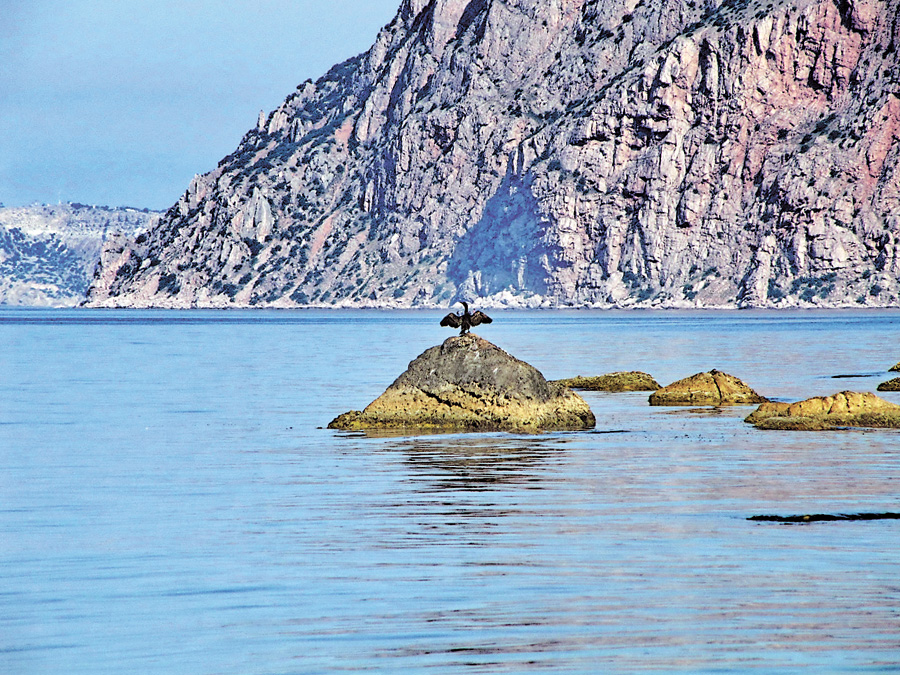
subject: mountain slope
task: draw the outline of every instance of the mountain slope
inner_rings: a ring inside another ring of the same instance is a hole
[[[723,3],[631,0],[407,0],[367,53],[336,66],[316,83],[306,82],[257,125],[215,170],[196,179],[148,237],[108,247],[90,294],[92,304],[130,306],[433,305],[464,297],[488,304],[543,306],[885,306],[900,298],[900,97],[898,0],[727,0]]]
[[[83,302],[105,242],[114,237],[130,237],[151,227],[159,220],[159,214],[145,210],[88,206],[80,204],[62,204],[0,208],[0,305],[74,306]]]

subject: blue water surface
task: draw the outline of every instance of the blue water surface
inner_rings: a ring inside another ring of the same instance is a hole
[[[900,672],[900,520],[829,522],[795,525],[749,522],[749,515],[900,511],[900,431],[860,430],[811,433],[759,431],[742,422],[753,408],[650,408],[645,393],[583,393],[597,417],[596,430],[535,435],[465,434],[381,437],[323,429],[338,413],[363,407],[382,392],[418,354],[452,334],[438,327],[440,312],[312,311],[133,311],[0,309],[0,673],[222,675],[361,672],[412,673],[589,673]],[[499,312],[477,332],[552,378],[642,369],[664,384],[713,367],[737,375],[765,396],[788,401],[845,390],[873,391],[900,357],[900,312]]]

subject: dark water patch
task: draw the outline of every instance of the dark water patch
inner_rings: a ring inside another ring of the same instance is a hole
[[[160,595],[174,598],[179,597],[238,594],[251,593],[284,592],[285,588],[281,586],[242,586],[238,587],[225,587],[198,589],[179,589],[166,592]]]
[[[37,652],[75,649],[80,645],[72,644],[48,644],[46,645],[30,645],[3,647],[0,647],[0,654],[12,654],[30,652]]]
[[[894,512],[886,512],[882,513],[833,514],[813,514],[782,516],[774,515],[758,515],[747,518],[752,521],[788,523],[801,523],[827,521],[850,521],[873,520],[883,520],[900,519],[900,513]]]
[[[669,415],[687,415],[710,416],[717,416],[729,411],[728,409],[721,406],[714,406],[710,407],[676,407],[675,409],[662,411],[662,414]],[[728,406],[729,409],[735,406]]]

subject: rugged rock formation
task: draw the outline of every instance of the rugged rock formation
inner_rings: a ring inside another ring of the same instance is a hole
[[[660,406],[665,405],[741,405],[761,403],[768,400],[758,394],[738,378],[717,370],[712,370],[706,373],[699,373],[675,382],[651,394],[649,399],[650,405]]]
[[[900,406],[884,400],[874,394],[845,391],[826,397],[815,397],[795,403],[766,402],[744,420],[762,429],[801,430],[828,430],[843,427],[879,427],[900,428]]]
[[[478,431],[497,430],[534,432],[542,430],[592,428],[596,421],[585,401],[562,385],[547,382],[539,371],[472,333],[449,338],[441,345],[430,348],[409,364],[409,368],[379,397],[363,410],[344,413],[327,425],[333,429],[421,429]]]
[[[878,385],[877,391],[900,391],[900,377],[894,378]]]
[[[306,82],[248,132],[237,149],[212,171],[196,178],[150,236],[110,246],[90,294],[92,304],[127,306],[445,305],[453,298],[479,299],[481,306],[889,306],[900,302],[900,0],[406,0],[369,51],[337,66],[315,83]]]
[[[893,372],[900,371],[900,363],[897,364],[889,369],[889,372]]]
[[[662,387],[649,374],[638,371],[629,371],[627,372],[618,372],[597,376],[584,377],[580,376],[554,381],[560,384],[573,389],[578,389],[610,392],[655,391]]]
[[[79,204],[62,204],[0,208],[0,305],[74,306],[84,301],[104,243],[115,237],[131,237],[157,224],[160,214],[144,210],[90,206]]]

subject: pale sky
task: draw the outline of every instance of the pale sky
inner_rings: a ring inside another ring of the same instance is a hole
[[[67,201],[101,205],[164,209],[175,203],[195,173],[206,173],[235,148],[245,132],[255,124],[260,110],[272,111],[305,79],[317,79],[335,64],[369,49],[380,28],[392,20],[402,0],[0,0],[0,202],[8,206]]]

